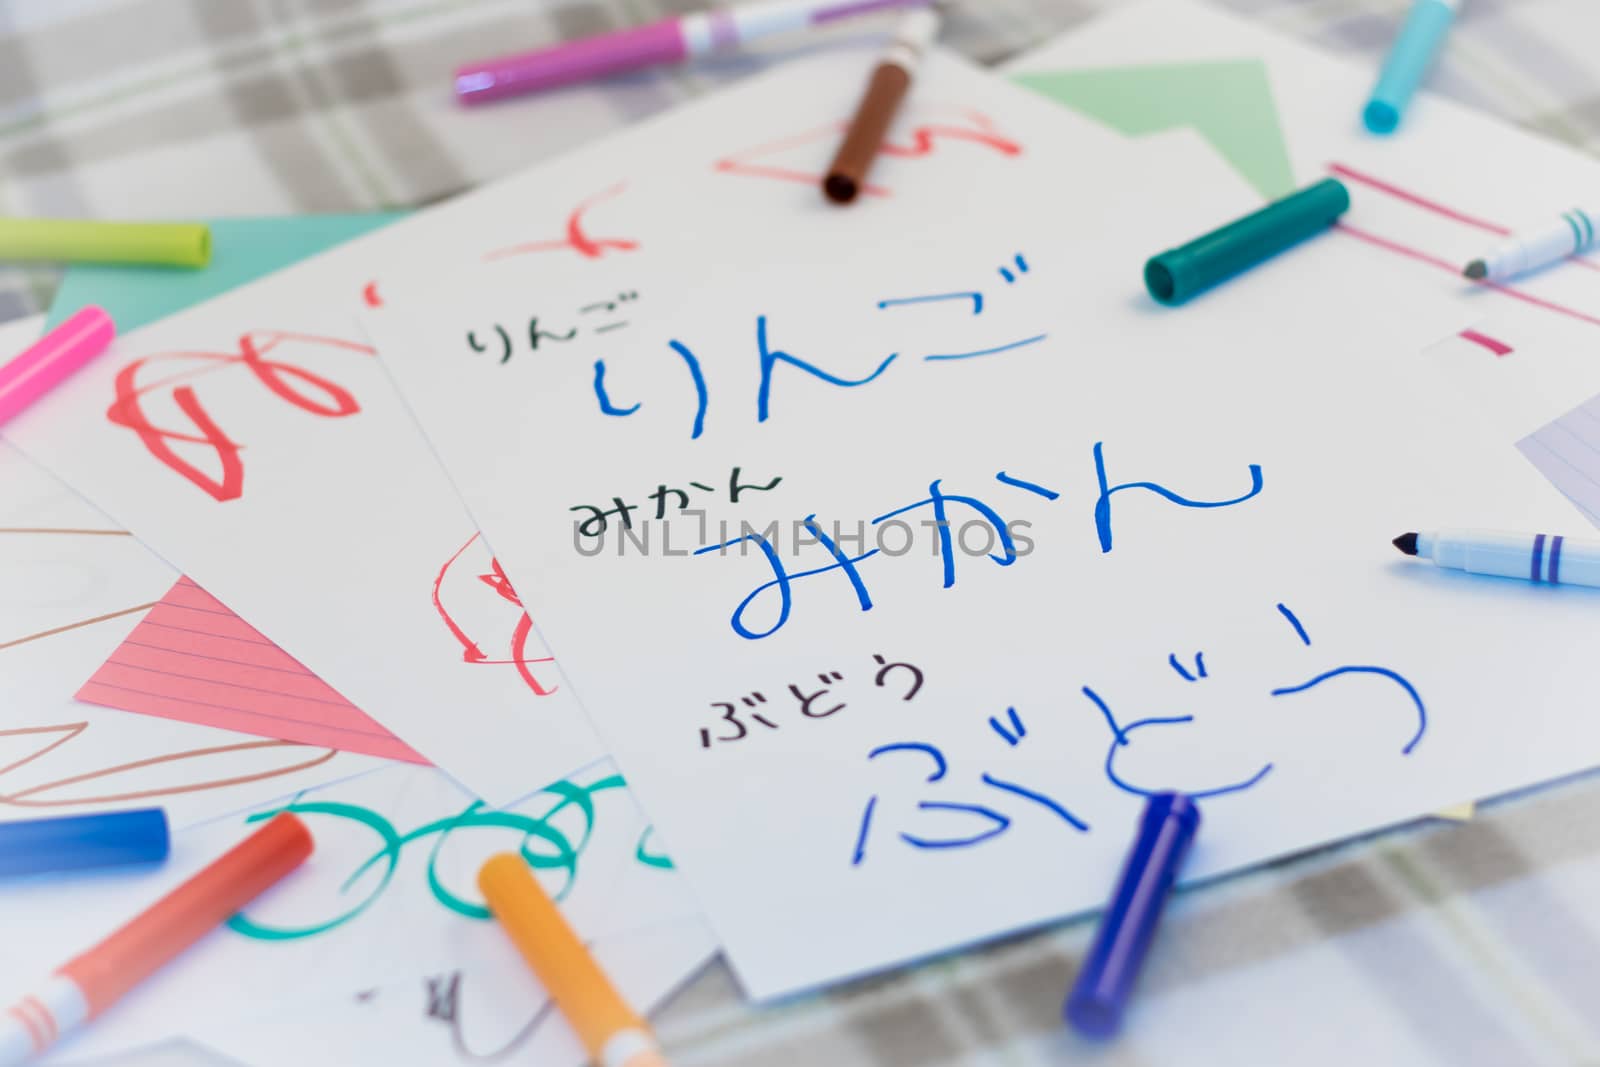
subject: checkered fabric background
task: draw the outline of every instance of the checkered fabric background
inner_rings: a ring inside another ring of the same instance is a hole
[[[1059,1005],[1092,931],[1080,922],[769,1009],[747,1007],[720,963],[692,983],[661,1016],[660,1031],[678,1065],[788,1067],[894,1065],[1397,1063],[1410,1067],[1600,1062],[1600,779],[1590,776],[1485,806],[1470,823],[1425,822],[1179,894],[1152,956],[1126,1037],[1108,1048],[1091,1048],[1063,1032]],[[819,43],[811,41],[469,113],[450,105],[448,73],[457,62],[694,9],[701,0],[73,0],[0,0],[0,213],[181,218],[356,211],[422,204],[524,166]],[[1600,144],[1600,78],[1591,56],[1595,0],[1468,0],[1437,85],[1448,94],[1589,150]],[[945,40],[978,61],[997,62],[1120,2],[1116,0],[966,0],[954,9]],[[1405,0],[1228,0],[1225,5],[1289,33],[1375,63],[1404,13]],[[0,321],[47,308],[56,280],[50,270],[0,269]],[[217,1058],[185,1045],[129,1060],[142,1064],[209,1064]]]

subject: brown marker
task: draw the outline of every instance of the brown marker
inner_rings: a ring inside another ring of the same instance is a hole
[[[941,23],[937,11],[928,8],[914,11],[904,16],[874,70],[867,88],[823,183],[823,191],[830,200],[841,204],[851,202],[857,195],[905,95],[922,57],[937,35]]]

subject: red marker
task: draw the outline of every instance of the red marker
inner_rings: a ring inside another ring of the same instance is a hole
[[[99,944],[60,967],[36,992],[17,1001],[0,1016],[0,1067],[25,1063],[45,1050],[67,1032],[102,1013],[129,990],[274,885],[310,855],[314,843],[308,830],[295,815],[284,812]]]

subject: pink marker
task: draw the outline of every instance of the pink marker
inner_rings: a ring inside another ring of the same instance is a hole
[[[0,367],[0,424],[5,423],[107,348],[115,336],[115,326],[109,314],[101,308],[90,305],[79,310],[14,359]]]
[[[673,63],[727,49],[761,37],[827,23],[850,17],[905,7],[926,6],[931,0],[771,0],[767,2],[665,19],[646,25],[558,45],[547,49],[487,60],[460,68],[455,75],[455,93],[461,104],[477,104],[658,64]]]

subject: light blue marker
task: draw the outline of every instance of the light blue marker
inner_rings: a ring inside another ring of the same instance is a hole
[[[1406,533],[1394,539],[1395,546],[1405,554],[1432,560],[1436,566],[1464,571],[1475,574],[1516,578],[1536,583],[1563,584],[1600,588],[1600,543],[1571,540],[1559,535],[1509,533],[1469,530],[1447,530],[1421,533]]]
[[[1427,73],[1459,9],[1461,0],[1416,0],[1386,60],[1363,114],[1364,124],[1372,133],[1387,134],[1395,130],[1411,98]]]

